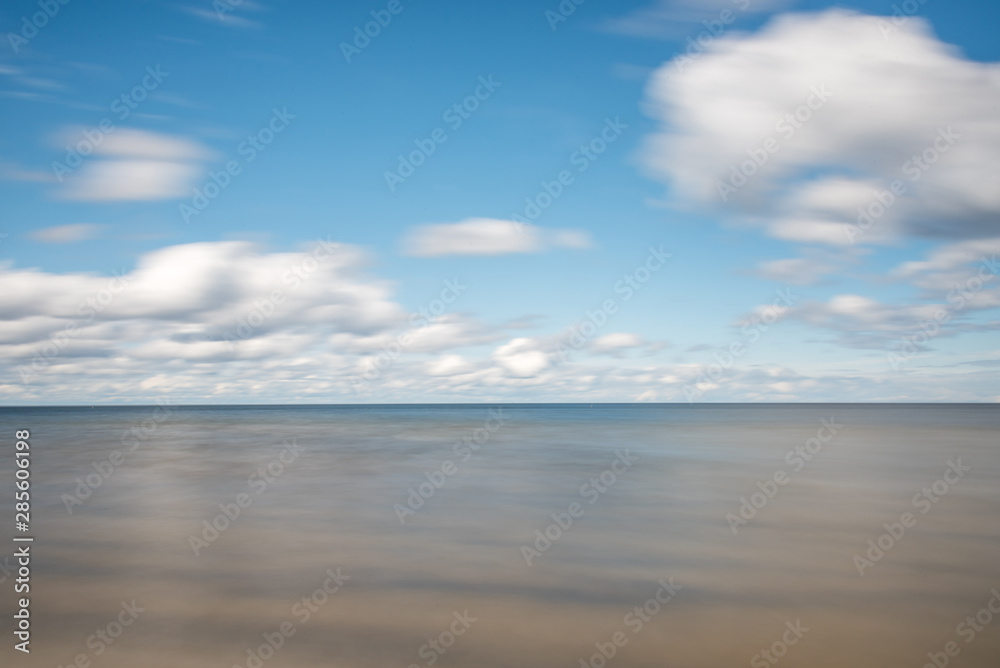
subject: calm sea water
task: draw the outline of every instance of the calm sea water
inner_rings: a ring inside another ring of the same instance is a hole
[[[676,667],[771,666],[917,668],[934,660],[963,668],[1000,666],[1000,407],[984,405],[440,405],[436,406],[1,408],[0,508],[8,541],[13,532],[13,446],[15,429],[29,429],[32,455],[32,654],[27,658],[12,650],[13,577],[1,575],[5,665],[169,668],[186,667],[566,666]]]

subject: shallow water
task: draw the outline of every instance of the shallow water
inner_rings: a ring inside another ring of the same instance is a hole
[[[0,408],[5,442],[13,444],[15,428],[31,430],[33,495],[32,652],[28,658],[11,649],[12,577],[1,583],[6,665],[68,666],[80,655],[95,667],[264,666],[523,666],[770,666],[762,650],[783,667],[921,667],[953,640],[951,666],[996,668],[1000,658],[1000,610],[1000,407],[986,405],[602,405]],[[13,526],[11,446],[0,464],[4,526]],[[111,641],[122,603],[143,609]],[[111,453],[132,448],[104,480]],[[910,512],[911,527],[893,526]]]

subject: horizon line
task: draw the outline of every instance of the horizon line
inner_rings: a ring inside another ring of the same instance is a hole
[[[974,401],[937,402],[933,401],[869,401],[861,402],[839,401],[811,401],[789,402],[768,401],[748,402],[581,402],[519,402],[500,401],[496,402],[405,402],[383,403],[238,403],[234,404],[220,403],[183,403],[166,405],[177,408],[225,407],[234,408],[245,407],[254,408],[269,407],[280,408],[303,407],[475,407],[506,406],[654,406],[787,406],[840,405],[865,406],[956,406],[969,405],[1000,406],[1000,402]],[[83,403],[79,404],[44,404],[0,405],[0,409],[36,408],[163,407],[164,403]]]

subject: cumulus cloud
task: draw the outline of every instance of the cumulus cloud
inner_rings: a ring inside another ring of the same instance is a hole
[[[134,271],[109,277],[86,274],[55,274],[33,269],[0,268],[0,353],[8,363],[35,368],[35,377],[75,356],[116,358],[126,369],[137,360],[179,361],[259,359],[269,355],[286,355],[324,348],[326,337],[337,334],[361,338],[404,323],[405,312],[390,299],[388,285],[364,275],[364,256],[353,247],[323,241],[304,253],[262,253],[245,241],[189,244],[164,248],[141,257]]]
[[[474,370],[474,366],[461,355],[451,354],[447,354],[439,357],[429,362],[426,368],[427,373],[432,376],[452,376],[466,374]]]
[[[552,247],[563,247],[580,249],[589,247],[591,243],[588,233],[576,230],[544,230],[536,226],[505,220],[482,218],[470,218],[457,223],[425,225],[416,228],[404,239],[403,250],[405,254],[420,257],[430,257],[450,255],[497,255],[517,253],[537,253]]]
[[[62,189],[57,192],[65,199],[92,201],[137,200],[157,200],[179,198],[190,194],[192,185],[204,170],[204,161],[212,157],[211,151],[191,140],[147,131],[131,129],[118,129],[104,136],[94,145],[92,157],[85,158],[82,165],[64,177]],[[79,133],[67,133],[70,145]]]
[[[422,353],[436,353],[462,347],[493,342],[502,337],[502,333],[458,313],[445,313],[438,316],[428,318],[416,317],[414,322],[408,322],[402,331],[387,330],[364,336],[334,334],[329,340],[330,346],[352,353],[365,353],[384,350],[392,347],[393,343],[398,341],[401,334],[405,334],[405,350],[407,354]]]
[[[493,360],[509,375],[518,378],[526,378],[536,376],[550,365],[552,354],[539,340],[520,336],[497,348],[493,354]]]
[[[979,400],[997,395],[991,367],[963,372],[961,384],[937,370],[927,376],[861,374],[845,369],[841,374],[807,376],[777,365],[735,367],[706,385],[703,364],[642,363],[637,359],[603,363],[593,355],[581,361],[557,361],[554,337],[516,337],[485,351],[482,342],[487,328],[454,315],[444,315],[426,325],[427,332],[441,334],[448,328],[448,340],[437,346],[420,344],[406,349],[358,396],[349,381],[400,332],[412,327],[412,316],[392,300],[387,285],[364,272],[364,256],[355,248],[335,243],[297,253],[266,253],[245,242],[176,245],[143,256],[135,269],[118,277],[54,273],[0,266],[0,362],[6,381],[0,384],[0,395],[22,403],[77,403],[83,395],[91,401],[148,402],[167,395],[176,401],[279,402],[404,401],[687,401],[685,387],[696,384],[702,401],[833,400],[848,396],[858,400]],[[859,299],[841,298],[828,307],[842,317],[876,328],[878,305]],[[637,335],[621,332],[601,336],[591,345],[607,351],[624,350],[643,343]],[[24,383],[18,369],[31,368],[37,360],[43,366]]]
[[[279,402],[533,400],[613,401],[632,400],[685,401],[684,386],[701,382],[703,365],[673,364],[626,352],[657,347],[632,332],[610,332],[595,338],[573,359],[562,359],[557,351],[562,334],[515,337],[461,314],[456,308],[430,318],[409,312],[393,299],[390,285],[367,272],[365,255],[356,247],[325,240],[299,252],[266,252],[247,242],[197,243],[166,247],[141,256],[133,270],[108,276],[80,273],[55,273],[0,264],[0,366],[7,381],[0,383],[0,395],[19,402],[75,403],[82,396],[105,401],[148,402],[165,395],[184,401],[275,401]],[[850,375],[805,376],[781,367],[732,368],[701,390],[704,400],[830,400],[845,396],[882,400],[913,398],[913,380]],[[927,311],[888,308],[865,297],[845,295],[778,314],[846,335],[874,335],[884,342]],[[950,376],[935,370],[918,398],[964,400],[996,396],[994,381],[970,365],[962,368],[961,392],[948,390]],[[922,276],[975,268],[957,248],[929,257],[925,266],[903,265],[899,273]],[[359,396],[351,380],[390,350],[396,354]]]
[[[647,110],[663,125],[644,147],[643,162],[651,175],[664,181],[678,197],[743,223],[759,225],[769,236],[814,246],[801,256],[760,263],[753,274],[788,284],[813,285],[869,252],[863,246],[920,238],[944,243],[924,260],[901,264],[888,278],[912,283],[920,291],[905,303],[893,304],[861,294],[837,294],[824,300],[809,300],[779,315],[830,334],[838,344],[859,349],[889,349],[945,311],[949,320],[934,337],[949,337],[995,327],[979,313],[1000,306],[994,270],[981,268],[983,259],[1000,250],[1000,190],[991,185],[1000,181],[1000,128],[994,119],[1000,101],[1000,64],[973,62],[934,36],[925,20],[912,16],[902,23],[840,9],[820,13],[780,15],[754,34],[726,33],[698,52],[676,58],[659,69],[649,82]]]
[[[536,362],[510,370],[492,360],[482,360],[451,375],[432,375],[424,362],[401,361],[391,387],[383,386],[379,396],[385,400],[422,401],[431,396],[450,401],[632,401],[689,402],[685,389],[696,385],[699,392],[696,401],[836,401],[848,397],[860,401],[898,401],[921,400],[945,401],[988,400],[996,396],[995,373],[991,368],[958,374],[962,382],[955,382],[955,375],[912,368],[901,374],[887,370],[882,374],[846,368],[837,373],[805,373],[777,364],[758,364],[732,367],[713,382],[704,383],[705,364],[665,364],[579,363],[542,366],[540,356]],[[507,351],[517,355],[545,351],[535,343],[521,341]]]
[[[643,160],[652,175],[667,182],[679,196],[762,225],[771,236],[789,240],[834,245],[886,242],[907,235],[940,238],[986,238],[998,235],[1000,161],[1000,128],[995,119],[1000,97],[1000,65],[970,61],[932,35],[927,22],[913,16],[889,34],[884,29],[887,19],[832,9],[819,14],[780,14],[756,34],[725,34],[692,58],[680,57],[660,68],[648,84],[648,111],[664,128],[647,142]],[[845,226],[859,225],[859,206],[870,214],[863,234],[851,236]],[[894,180],[903,187],[897,195],[890,192]]]
[[[321,239],[303,252],[266,252],[248,242],[204,242],[165,247],[141,256],[133,270],[106,276],[82,273],[55,273],[0,264],[0,365],[9,381],[0,385],[0,393],[34,400],[85,395],[134,400],[151,392],[186,392],[188,397],[241,399],[246,391],[261,396],[270,384],[276,400],[302,399],[328,393],[339,398],[358,398],[349,382],[391,350],[399,359],[384,370],[370,387],[376,394],[421,387],[427,382],[503,383],[531,379],[547,366],[550,354],[528,339],[516,339],[474,359],[460,352],[504,339],[504,328],[491,328],[452,309],[441,314],[409,313],[392,298],[390,285],[366,273],[366,256],[356,247]]]

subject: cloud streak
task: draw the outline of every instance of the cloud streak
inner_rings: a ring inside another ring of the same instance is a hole
[[[556,247],[579,249],[589,248],[592,244],[588,233],[577,230],[545,230],[536,226],[505,220],[482,218],[470,218],[457,223],[420,226],[410,232],[403,242],[402,249],[403,254],[419,257],[434,257],[452,255],[490,256],[521,253],[538,253]]]
[[[35,241],[52,244],[73,243],[96,238],[102,229],[100,225],[81,223],[43,228],[29,233],[28,237]]]
[[[65,178],[61,189],[57,190],[58,196],[63,199],[87,201],[148,201],[180,198],[190,194],[193,184],[204,172],[204,161],[214,156],[210,150],[189,139],[134,129],[118,129],[112,133],[102,136],[93,148],[93,157],[87,158],[77,170]]]

